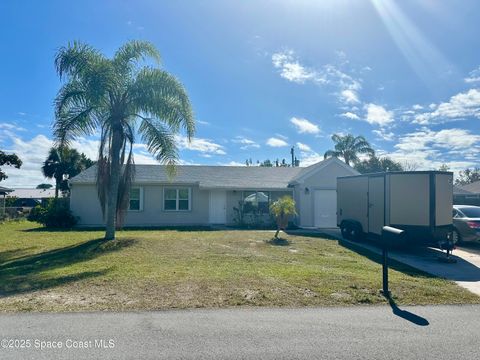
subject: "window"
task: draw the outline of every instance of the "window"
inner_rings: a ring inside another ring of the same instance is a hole
[[[131,211],[138,211],[143,210],[143,201],[142,197],[143,193],[143,189],[139,187],[135,187],[137,188],[132,188],[130,189],[129,200],[129,206],[128,210]]]
[[[269,192],[253,191],[248,192],[244,192],[244,199],[243,197],[244,205],[244,213],[251,213],[268,214],[269,212],[270,195]]]
[[[187,211],[191,209],[190,201],[191,193],[190,188],[164,188],[164,211]]]

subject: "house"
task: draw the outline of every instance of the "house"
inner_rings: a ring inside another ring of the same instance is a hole
[[[15,203],[14,201],[13,207],[20,207],[29,208],[34,207],[37,205],[44,205],[47,199],[55,197],[55,189],[41,189],[21,188],[17,188],[12,191],[7,197],[15,198]]]
[[[4,187],[0,186],[0,215],[6,214],[5,213],[5,198],[9,193],[13,191],[13,189],[11,189]]]
[[[480,180],[466,185],[460,186],[454,185],[453,194],[454,205],[471,205],[480,206]]]
[[[356,175],[357,171],[336,158],[330,158],[308,167],[243,167],[221,166],[178,166],[174,177],[169,179],[165,165],[135,165],[135,180],[130,193],[129,208],[125,220],[125,226],[160,226],[181,225],[238,224],[239,220],[252,218],[269,219],[269,204],[284,195],[291,195],[296,201],[298,214],[295,220],[296,224],[302,227],[336,227],[336,179],[341,176]],[[79,226],[102,226],[103,221],[95,184],[96,168],[94,165],[70,180],[71,188],[70,206],[74,215],[79,217]],[[239,204],[244,204],[240,213]]]

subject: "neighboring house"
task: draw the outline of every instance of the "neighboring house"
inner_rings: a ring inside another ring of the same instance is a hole
[[[6,214],[5,213],[5,199],[6,195],[7,195],[13,191],[13,189],[11,189],[4,187],[0,186],[0,215]]]
[[[255,167],[207,166],[177,166],[176,174],[172,179],[168,178],[165,165],[135,165],[135,180],[131,190],[129,208],[125,221],[126,226],[206,225],[213,224],[235,225],[239,219],[238,211],[239,203],[245,203],[243,208],[246,218],[254,214],[268,218],[269,204],[284,195],[291,195],[296,201],[298,214],[295,220],[298,225],[304,227],[336,227],[336,178],[342,176],[357,175],[357,171],[336,158],[331,158],[308,167]],[[70,180],[71,187],[70,204],[72,212],[79,217],[79,226],[101,226],[103,221],[95,184],[96,166],[93,166]]]
[[[471,205],[480,206],[480,180],[475,182],[461,186],[454,186],[453,192],[453,196],[454,204],[459,205]]]
[[[16,198],[13,207],[35,207],[36,205],[45,204],[47,199],[55,197],[55,189],[32,189],[18,188],[9,193],[7,197],[11,197]]]

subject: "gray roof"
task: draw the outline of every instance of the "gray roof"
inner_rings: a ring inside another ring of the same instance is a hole
[[[471,194],[471,192],[465,190],[461,187],[456,185],[453,185],[453,193],[454,195],[458,195]]]
[[[13,190],[9,195],[8,193],[8,197],[15,197],[21,199],[31,198],[32,199],[53,198],[55,195],[55,189],[32,189],[21,188],[17,189],[13,189]]]
[[[164,165],[135,165],[135,183],[164,183],[187,184],[197,184],[201,187],[206,188],[247,189],[287,189],[289,182],[307,168],[297,167],[270,167],[248,166],[212,166],[182,165],[176,166],[176,175],[171,179],[169,179]],[[70,184],[89,183],[95,183],[96,169],[96,165],[84,171],[70,180]]]
[[[479,194],[480,192],[480,181],[476,181],[476,182],[471,183],[460,187],[461,189],[470,193]]]
[[[1,195],[8,194],[8,193],[13,191],[13,189],[8,188],[0,186],[0,193]]]

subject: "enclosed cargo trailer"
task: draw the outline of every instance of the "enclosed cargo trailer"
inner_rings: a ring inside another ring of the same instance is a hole
[[[337,178],[337,225],[341,228],[343,237],[353,239],[359,239],[366,237],[380,240],[383,226],[390,226],[404,230],[407,234],[408,243],[419,245],[436,244],[448,241],[452,228],[453,184],[453,173],[437,171],[409,171],[405,172],[392,172],[343,177]]]

